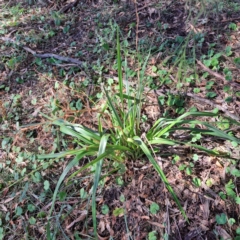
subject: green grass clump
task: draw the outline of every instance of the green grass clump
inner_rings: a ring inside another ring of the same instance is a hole
[[[159,153],[155,150],[159,146],[165,145],[172,146],[185,146],[192,147],[213,155],[221,155],[218,151],[208,149],[189,140],[183,141],[174,140],[171,136],[173,132],[181,130],[189,134],[197,134],[208,135],[228,140],[240,144],[240,140],[213,126],[206,122],[188,118],[205,117],[214,117],[218,115],[210,112],[187,112],[183,114],[175,119],[159,118],[147,132],[143,133],[140,126],[141,124],[142,108],[144,97],[144,75],[148,59],[144,63],[139,74],[136,92],[131,92],[128,86],[128,79],[124,83],[122,71],[122,61],[120,52],[119,33],[117,39],[118,88],[119,92],[114,95],[104,89],[106,95],[107,101],[99,117],[98,131],[94,131],[80,124],[74,124],[58,119],[50,119],[52,124],[60,127],[60,131],[65,134],[73,137],[78,144],[78,148],[54,154],[50,154],[38,156],[39,159],[54,158],[60,158],[71,155],[74,156],[62,173],[57,183],[54,194],[50,214],[52,213],[59,189],[64,180],[72,168],[80,162],[85,156],[92,156],[91,161],[69,176],[68,180],[89,167],[94,167],[94,181],[92,193],[92,211],[95,236],[97,236],[96,203],[96,194],[102,171],[103,161],[108,161],[108,165],[112,162],[122,163],[126,160],[131,159],[136,160],[140,157],[145,156],[151,163],[165,185],[186,220],[187,216],[181,205],[175,192],[169,183],[167,178],[155,158],[155,154]],[[102,122],[104,119],[104,112],[108,112],[110,116],[112,129],[104,129]],[[204,126],[205,129],[194,127],[198,125]]]

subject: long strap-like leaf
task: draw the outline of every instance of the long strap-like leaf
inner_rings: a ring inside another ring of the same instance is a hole
[[[142,140],[137,136],[136,135],[133,139],[141,148],[144,153],[152,164],[155,169],[158,173],[161,179],[164,183],[166,187],[172,196],[177,205],[185,219],[188,221],[187,215],[186,214],[180,203],[180,202],[176,194],[169,183],[163,171],[160,167],[156,161],[152,156],[151,153],[148,148]]]
[[[97,230],[96,207],[96,194],[98,186],[101,173],[102,168],[102,164],[103,160],[102,158],[96,165],[95,172],[93,189],[92,198],[92,210],[93,224],[95,236],[97,239]],[[98,153],[98,157],[102,155],[105,152],[109,135],[103,135],[100,141],[99,149]]]

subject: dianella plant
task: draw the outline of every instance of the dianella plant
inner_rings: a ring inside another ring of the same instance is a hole
[[[117,39],[118,91],[113,93],[108,89],[104,88],[106,100],[106,104],[100,112],[98,122],[98,131],[90,129],[80,124],[75,124],[59,119],[50,119],[50,123],[59,127],[61,132],[72,137],[78,145],[75,149],[62,152],[38,156],[39,159],[56,158],[62,158],[66,156],[73,156],[73,158],[68,164],[62,173],[58,180],[53,197],[53,202],[50,211],[50,216],[54,208],[54,204],[61,185],[71,170],[76,165],[87,156],[91,156],[89,162],[69,176],[68,180],[72,178],[81,172],[91,167],[94,169],[93,175],[92,198],[92,212],[94,231],[97,239],[96,194],[102,175],[104,162],[107,161],[108,166],[116,166],[121,164],[125,164],[128,160],[136,160],[140,157],[151,163],[183,215],[188,222],[187,216],[175,192],[169,183],[165,174],[156,160],[156,156],[160,154],[157,149],[164,145],[181,147],[186,146],[197,149],[211,155],[222,155],[217,151],[208,149],[200,145],[194,143],[186,137],[186,141],[174,139],[174,132],[183,132],[187,135],[196,134],[207,135],[226,140],[239,144],[240,140],[232,135],[215,127],[208,122],[197,120],[203,117],[215,117],[217,114],[210,112],[187,112],[180,116],[174,119],[164,118],[159,118],[146,133],[141,128],[141,117],[144,98],[144,85],[145,71],[148,59],[145,60],[139,71],[135,91],[131,91],[127,76],[123,80],[123,70],[127,64],[127,60],[122,62],[119,35],[118,30]],[[105,112],[110,116],[110,128],[103,127]],[[240,124],[236,121],[235,124]]]

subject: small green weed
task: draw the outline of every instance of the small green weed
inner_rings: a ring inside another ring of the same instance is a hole
[[[216,223],[221,226],[225,226],[224,225],[229,228],[233,228],[234,225],[235,233],[236,231],[234,240],[239,240],[240,238],[240,227],[237,227],[236,224],[236,220],[233,218],[228,218],[228,216],[224,213],[220,213],[222,214],[217,214],[215,217]],[[216,236],[218,236],[222,239],[223,238],[225,234],[221,233],[222,232],[215,231]],[[229,237],[228,239],[230,239]]]
[[[53,19],[56,26],[60,26],[64,17],[64,16],[59,13],[60,12],[52,11],[51,14],[52,19]]]
[[[159,205],[157,203],[153,202],[150,206],[150,213],[152,214],[156,214],[160,209]]]
[[[157,232],[155,231],[151,231],[153,232],[149,232],[148,235],[148,240],[157,240]]]

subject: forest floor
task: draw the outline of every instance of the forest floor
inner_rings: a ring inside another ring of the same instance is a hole
[[[60,118],[94,129],[98,128],[98,111],[106,98],[102,90],[103,84],[110,90],[117,86],[118,74],[116,65],[117,25],[120,30],[120,40],[122,51],[122,59],[126,58],[128,65],[124,74],[128,76],[132,86],[136,86],[139,64],[143,64],[148,57],[144,83],[146,103],[142,109],[143,129],[149,129],[154,121],[162,116],[174,118],[191,109],[202,111],[219,110],[219,116],[207,120],[216,123],[219,128],[240,138],[240,2],[236,0],[221,1],[161,1],[157,0],[125,1],[104,0],[94,1],[48,1],[13,1],[0,1],[0,162],[0,239],[93,239],[93,225],[91,216],[91,192],[93,180],[91,169],[76,176],[71,183],[62,185],[48,229],[47,221],[53,193],[58,179],[70,159],[67,157],[54,162],[50,167],[44,169],[42,160],[36,158],[37,154],[56,152],[75,147],[70,138],[61,133],[58,128],[49,125],[42,113],[51,117]],[[201,239],[240,239],[240,165],[240,149],[239,145],[216,138],[211,138],[195,135],[194,138],[204,146],[225,153],[230,153],[230,157],[220,157],[210,156],[189,148],[177,148],[172,146],[161,149],[166,155],[156,156],[160,165],[177,195],[189,219],[189,224],[184,218],[151,164],[145,159],[127,159],[125,163],[125,172],[108,174],[112,168],[107,165],[104,181],[97,193],[98,239],[150,239],[182,239],[186,240]],[[84,161],[73,169],[78,169],[88,161],[87,157]]]

